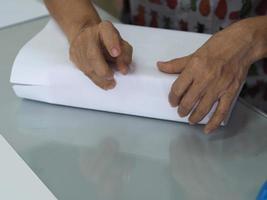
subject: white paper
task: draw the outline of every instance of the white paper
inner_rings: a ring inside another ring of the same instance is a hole
[[[26,164],[17,154],[14,150],[0,134],[0,136],[0,179],[0,199],[3,200],[56,200],[55,196],[54,196],[40,180]]]
[[[44,5],[40,1],[34,0],[0,0],[0,29],[9,26],[19,23],[38,18],[49,15],[48,14],[48,12]]]
[[[115,24],[124,39],[130,42],[134,48],[134,52],[132,68],[134,68],[133,72],[126,76],[115,74],[117,85],[115,89],[109,91],[105,91],[97,87],[81,72],[69,61],[69,56],[68,51],[69,47],[66,38],[54,21],[50,21],[46,28],[28,43],[24,47],[20,52],[15,61],[11,77],[11,81],[14,85],[14,90],[19,97],[56,104],[120,113],[175,121],[188,122],[188,118],[180,118],[177,113],[177,109],[170,106],[168,100],[168,95],[171,85],[178,75],[170,75],[162,73],[157,68],[155,63],[159,60],[167,60],[187,55],[193,52],[209,39],[210,35],[167,30],[125,25],[119,24]],[[214,106],[212,110],[200,123],[207,123],[215,108]]]

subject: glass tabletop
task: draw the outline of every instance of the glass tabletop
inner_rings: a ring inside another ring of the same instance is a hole
[[[190,200],[194,199],[205,200],[223,200],[227,199],[244,200],[255,199],[259,188],[267,178],[267,119],[265,115],[256,111],[239,100],[233,112],[229,125],[218,130],[214,135],[208,136],[202,134],[202,126],[190,126],[186,124],[110,113],[51,105],[17,98],[13,92],[9,79],[12,63],[19,49],[38,31],[46,24],[48,17],[5,29],[0,30],[0,131],[26,162],[55,195],[58,199],[69,200],[75,199],[106,200],[120,199],[169,200],[175,199]]]

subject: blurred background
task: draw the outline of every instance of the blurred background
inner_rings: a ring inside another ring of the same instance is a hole
[[[102,8],[107,11],[111,14],[116,17],[119,17],[120,15],[120,9],[121,9],[119,5],[121,5],[121,0],[94,0],[95,4],[99,5]]]
[[[26,0],[28,1],[14,0],[8,1],[4,0],[0,0],[0,5],[4,5],[0,7],[0,29],[1,29],[21,23],[34,20],[40,18],[48,16],[48,12],[46,8],[42,5],[43,1],[44,0]],[[124,0],[93,0],[93,2],[101,8],[107,11],[108,13],[117,18],[120,18],[120,14],[122,9],[122,1]]]

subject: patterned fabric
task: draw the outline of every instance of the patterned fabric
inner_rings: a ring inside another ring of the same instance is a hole
[[[223,29],[224,28],[233,23],[244,18],[260,15],[267,15],[267,0],[125,0],[123,15],[123,21],[137,25],[164,28],[203,33],[208,33],[212,34]],[[254,64],[251,69],[245,85],[241,94],[242,97],[262,110],[267,112],[267,58]]]

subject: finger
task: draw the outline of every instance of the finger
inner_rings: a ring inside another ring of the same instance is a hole
[[[191,111],[197,102],[200,98],[202,94],[202,93],[206,87],[205,82],[199,83],[195,81],[192,85],[187,91],[184,95],[179,105],[178,112],[181,117],[184,117],[188,115]]]
[[[116,59],[116,64],[119,71],[123,74],[127,74],[129,70],[129,65],[130,65],[132,61],[132,57],[133,49],[131,45],[125,41],[124,40],[122,48],[122,52],[120,56]]]
[[[100,77],[95,74],[95,72],[91,72],[89,73],[85,73],[85,75],[89,77],[93,82],[96,85],[101,88],[105,90],[109,90],[114,88],[116,85],[116,84],[115,80],[107,80]]]
[[[165,62],[159,62],[157,63],[159,70],[165,73],[169,73],[172,74],[177,73],[181,73],[184,69],[189,60],[189,57],[191,56],[184,56],[186,57],[179,58]]]
[[[88,60],[89,60],[86,53],[81,49],[83,48],[75,48],[77,49],[71,48],[70,57],[71,61],[85,74],[89,74],[93,72],[94,70],[92,66],[90,64],[89,66]]]
[[[208,123],[205,127],[204,131],[207,135],[208,134],[218,128],[222,122],[226,117],[236,96],[238,91],[239,91],[240,85],[235,83],[233,83],[230,89],[220,98],[219,103],[217,107],[215,112]]]
[[[199,122],[209,113],[213,106],[215,102],[218,98],[217,94],[213,94],[212,92],[207,92],[202,98],[197,106],[194,110],[192,114],[190,115],[189,120],[190,124],[195,124]]]
[[[168,98],[171,106],[173,107],[177,107],[179,103],[179,101],[177,97],[174,93],[174,92],[171,91],[169,94]]]
[[[189,87],[193,81],[192,76],[189,72],[185,71],[175,80],[175,81],[172,86],[169,96],[169,100],[171,105],[174,107],[178,106],[179,103],[182,97]]]
[[[105,21],[100,24],[100,37],[103,44],[106,49],[112,57],[118,57],[121,53],[121,38],[119,33],[110,21]]]
[[[88,48],[87,57],[87,59],[84,59],[84,65],[89,67],[87,68],[93,68],[93,69],[97,76],[101,77],[101,78],[109,80],[113,80],[114,78],[114,74],[112,70],[109,66],[105,59],[101,50],[99,46],[98,45],[94,45],[92,49],[92,47]]]

